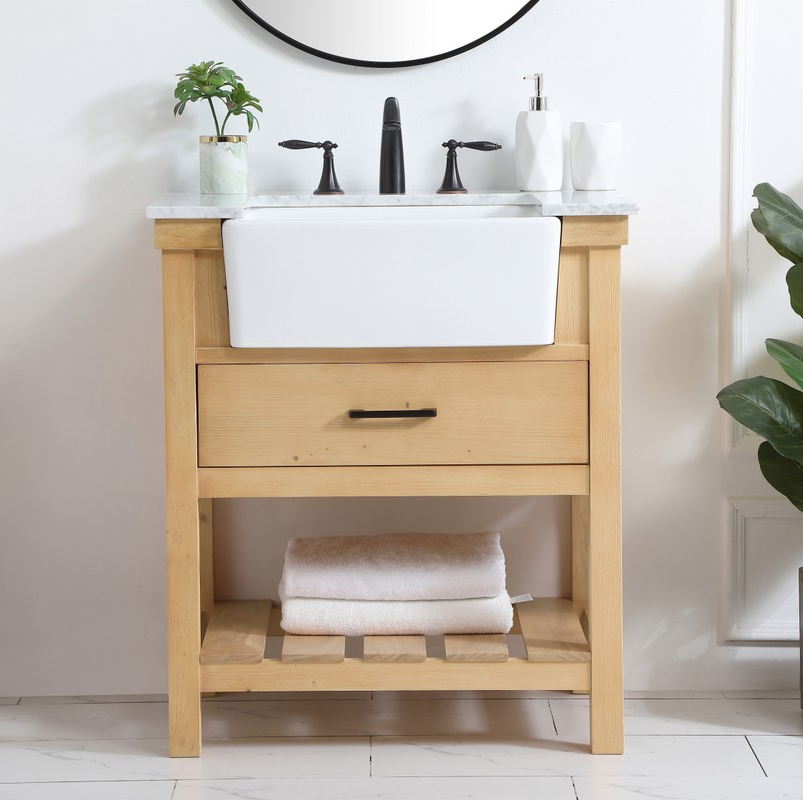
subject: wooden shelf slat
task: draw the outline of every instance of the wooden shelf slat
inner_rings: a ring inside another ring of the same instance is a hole
[[[345,636],[306,636],[285,634],[283,642],[281,660],[285,663],[341,663],[345,657]]]
[[[474,662],[495,663],[507,661],[509,656],[505,636],[501,634],[490,634],[454,635],[450,634],[443,637],[446,657],[447,662]]]
[[[549,662],[591,661],[591,654],[589,646],[572,602],[562,598],[539,598],[529,602],[517,604],[515,608],[519,621],[529,661]]]
[[[262,663],[265,648],[269,617],[272,605],[271,600],[219,601],[213,608],[200,653],[200,664],[243,664]]]
[[[363,659],[367,662],[380,662],[417,663],[424,662],[427,656],[426,647],[426,640],[424,636],[365,636],[363,640],[364,648]]]

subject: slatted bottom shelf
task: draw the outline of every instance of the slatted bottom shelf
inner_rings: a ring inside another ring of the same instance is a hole
[[[202,691],[331,691],[487,689],[544,689],[589,691],[590,649],[571,601],[558,598],[541,598],[515,606],[514,625],[510,635],[445,635],[441,637],[404,636],[368,636],[353,640],[340,636],[301,636],[285,634],[280,628],[281,610],[269,601],[229,601],[217,603],[210,618],[200,655]]]

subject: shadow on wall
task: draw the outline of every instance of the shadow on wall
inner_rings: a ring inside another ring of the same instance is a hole
[[[13,694],[25,694],[24,687],[46,687],[53,693],[156,691],[163,687],[162,665],[165,648],[163,410],[160,277],[151,224],[144,216],[145,204],[154,199],[169,167],[142,151],[153,151],[159,142],[142,145],[142,119],[126,129],[126,117],[113,115],[119,99],[96,102],[102,113],[85,113],[100,128],[87,133],[85,175],[81,167],[67,166],[61,142],[43,156],[42,170],[63,171],[56,189],[29,206],[33,219],[20,219],[16,235],[37,234],[34,244],[5,252],[0,259],[7,301],[0,338],[0,413],[4,456],[0,465],[6,536],[0,566],[0,636],[7,645],[4,672]],[[72,187],[66,182],[77,173],[83,177]],[[59,669],[54,671],[53,652],[59,652]]]
[[[776,648],[756,649],[746,655],[744,648],[724,645],[730,573],[730,517],[724,486],[723,416],[715,397],[720,387],[719,298],[725,268],[724,253],[715,253],[683,271],[684,277],[628,274],[623,323],[623,450],[625,661],[626,687],[681,687],[689,689],[721,689],[722,660],[741,663],[730,672],[735,687],[769,689],[795,686],[795,664]]]

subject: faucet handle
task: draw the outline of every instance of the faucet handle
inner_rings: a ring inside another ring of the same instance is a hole
[[[457,148],[462,147],[487,152],[501,149],[502,145],[488,141],[480,141],[464,142],[451,139],[441,145],[448,148],[446,170],[442,184],[437,193],[448,194],[467,193],[462,184],[457,165]]]
[[[296,139],[290,139],[278,143],[278,146],[294,150],[317,148],[323,149],[323,167],[320,182],[313,195],[340,195],[344,193],[339,184],[335,173],[333,149],[338,147],[337,143],[327,140],[323,142],[314,142]]]
[[[464,147],[476,150],[489,152],[501,149],[503,145],[488,141],[473,141],[471,142],[458,142],[456,146]]]

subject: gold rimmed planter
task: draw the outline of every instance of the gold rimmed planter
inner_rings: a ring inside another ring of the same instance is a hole
[[[248,166],[247,137],[243,135],[234,135],[230,136],[199,136],[200,173],[200,188],[202,194],[239,194],[248,192]]]

